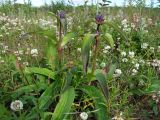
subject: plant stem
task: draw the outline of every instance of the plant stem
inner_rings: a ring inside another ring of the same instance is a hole
[[[95,53],[93,57],[93,63],[92,72],[93,74],[96,68],[96,61],[98,54],[100,41],[99,37],[100,37],[99,31],[100,25],[98,23],[97,30],[97,34],[95,38],[96,39],[96,43],[94,47],[94,53]]]

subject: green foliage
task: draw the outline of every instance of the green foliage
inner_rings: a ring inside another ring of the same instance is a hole
[[[107,103],[101,91],[95,87],[93,86],[84,86],[80,89],[85,93],[92,99],[93,99],[95,105],[95,109],[99,110],[96,112],[96,118],[99,120],[106,120],[108,119],[107,114],[107,108],[106,103]]]
[[[69,113],[73,102],[75,97],[75,93],[74,88],[70,87],[71,88],[68,88],[65,92],[61,94],[60,99],[60,100],[57,105],[53,114],[52,118],[50,119],[55,120],[65,119],[67,115],[67,113]]]
[[[25,69],[25,73],[28,74],[38,74],[43,75],[49,78],[54,79],[55,73],[53,71],[46,68],[30,67],[26,67]]]

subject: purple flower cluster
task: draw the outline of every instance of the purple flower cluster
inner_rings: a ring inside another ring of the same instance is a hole
[[[64,11],[60,11],[59,14],[60,19],[65,19],[65,12]]]
[[[100,25],[103,24],[104,20],[104,16],[102,14],[98,14],[97,16],[96,14],[95,20],[96,18],[96,23]]]

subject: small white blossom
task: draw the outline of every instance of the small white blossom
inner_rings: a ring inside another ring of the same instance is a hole
[[[139,64],[137,63],[133,66],[137,69],[139,69]]]
[[[36,56],[38,55],[38,50],[36,49],[32,49],[31,51],[31,55],[35,57]]]
[[[104,48],[103,53],[107,54],[109,51],[105,49]]]
[[[131,58],[134,58],[135,53],[132,51],[130,51],[128,56]]]
[[[28,66],[30,64],[27,62],[23,62],[23,65]]]
[[[112,118],[112,120],[124,120],[122,116],[123,114],[121,111],[120,114],[115,116],[115,117]]]
[[[114,75],[114,77],[119,77],[122,73],[123,72],[119,69],[116,69]]]
[[[0,60],[0,63],[4,63],[5,61],[4,60]]]
[[[77,51],[80,52],[81,52],[81,48],[78,48]]]
[[[143,43],[141,46],[142,49],[147,49],[148,45],[148,43]]]
[[[10,108],[14,111],[18,111],[23,109],[23,104],[20,100],[16,100],[12,102],[11,103]]]
[[[104,50],[105,49],[106,50],[110,50],[111,48],[109,45],[105,46]]]
[[[128,24],[127,23],[127,19],[123,19],[125,20],[122,20],[121,24],[124,25]]]
[[[88,114],[85,112],[83,112],[80,114],[80,118],[83,120],[87,120],[88,118]]]
[[[154,47],[150,47],[151,52],[154,52]]]
[[[136,75],[138,71],[135,69],[132,70],[132,75]]]
[[[128,62],[128,59],[127,58],[123,58],[122,61],[123,62]]]
[[[139,63],[144,64],[145,64],[145,61],[141,59],[140,58]]]
[[[134,23],[131,23],[131,28],[135,29],[134,28],[136,27]]]
[[[21,57],[17,57],[17,60],[21,61]]]
[[[121,54],[124,58],[126,56],[126,52],[122,51],[124,52],[121,52]]]

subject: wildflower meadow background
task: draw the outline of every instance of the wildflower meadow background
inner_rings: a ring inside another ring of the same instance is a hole
[[[97,4],[90,4],[85,0],[83,5],[75,6],[73,2],[69,0],[69,4],[65,4],[63,0],[56,2],[52,1],[51,4],[46,4],[39,7],[32,6],[32,2],[29,0],[22,4],[16,3],[16,0],[2,0],[0,6],[0,120],[160,120],[160,10],[159,6],[160,1],[152,0],[150,5],[146,6],[146,0],[124,0],[124,5],[120,7],[116,6],[109,6],[113,1],[103,0],[97,1]]]

